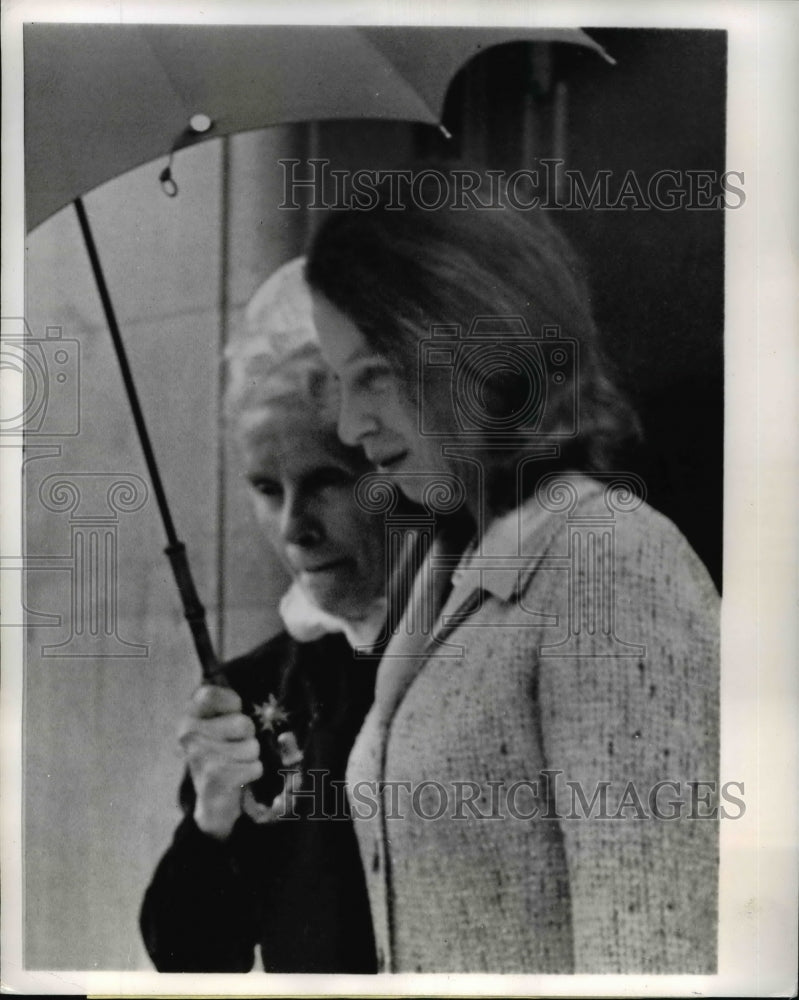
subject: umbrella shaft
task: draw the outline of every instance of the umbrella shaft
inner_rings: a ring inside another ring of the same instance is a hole
[[[168,541],[165,552],[169,559],[180,595],[185,616],[190,627],[205,681],[220,684],[225,684],[209,635],[205,619],[205,611],[196,591],[187,557],[185,546],[178,538],[169,508],[122,338],[82,198],[76,198],[74,205],[120,368],[123,382]]]
[[[157,464],[129,364],[126,352],[85,209],[81,198],[76,198],[74,204],[87,251],[118,361],[126,393],[128,398],[147,467],[153,486],[169,544],[174,545],[178,540],[166,498]]]

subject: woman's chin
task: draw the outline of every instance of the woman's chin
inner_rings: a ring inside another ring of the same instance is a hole
[[[333,584],[320,581],[309,581],[303,580],[300,584],[304,593],[311,603],[325,613],[337,617],[348,617],[351,610],[351,596],[343,587]]]
[[[382,588],[376,593],[371,592],[364,584],[364,578],[353,567],[342,567],[340,571],[312,572],[304,572],[294,577],[295,581],[308,600],[319,610],[336,618],[359,619],[368,613],[376,598],[382,595]]]

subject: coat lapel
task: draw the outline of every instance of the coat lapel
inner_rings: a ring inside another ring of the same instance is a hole
[[[410,589],[410,594],[404,613],[394,634],[387,645],[378,670],[375,692],[375,703],[381,725],[387,726],[396,708],[413,680],[430,655],[459,656],[459,647],[441,646],[438,640],[436,625],[450,589],[453,563],[456,559],[443,533],[438,533],[433,540]]]

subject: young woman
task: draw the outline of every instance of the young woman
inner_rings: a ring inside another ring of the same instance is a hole
[[[390,207],[390,189],[373,209],[332,213],[317,233],[307,268],[322,351],[339,378],[339,433],[412,498],[424,502],[439,488],[463,496],[473,540],[461,555],[433,550],[418,577],[406,619],[380,661],[374,700],[350,757],[347,779],[371,905],[380,970],[401,972],[632,973],[709,973],[716,964],[717,828],[713,799],[718,769],[718,597],[705,569],[674,525],[643,503],[643,483],[614,466],[615,449],[637,431],[636,420],[604,372],[585,284],[571,250],[541,211],[440,207],[441,182],[430,173],[431,191],[420,178],[418,203]],[[439,615],[432,635],[412,626],[425,605]]]
[[[150,956],[159,971],[243,972],[252,968],[258,946],[266,971],[367,973],[375,970],[374,944],[361,863],[342,786],[349,751],[372,699],[377,660],[357,658],[352,649],[368,649],[376,640],[386,617],[383,523],[355,505],[353,484],[369,468],[360,450],[344,446],[336,437],[337,392],[316,344],[309,293],[302,278],[303,260],[298,258],[274,273],[248,307],[249,336],[236,345],[229,359],[229,403],[260,530],[294,580],[280,607],[286,630],[226,667],[231,689],[204,686],[193,696],[181,724],[181,744],[189,770],[180,795],[184,816],[147,892],[140,924]],[[242,796],[242,787],[251,783],[257,799]]]

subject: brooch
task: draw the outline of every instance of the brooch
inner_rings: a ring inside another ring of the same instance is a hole
[[[266,732],[277,733],[282,726],[288,721],[288,715],[277,700],[274,694],[270,693],[267,702],[254,705],[253,714],[259,732]]]
[[[242,799],[242,809],[255,823],[260,825],[275,821],[289,812],[295,795],[299,792],[303,777],[301,767],[303,756],[295,733],[289,729],[283,728],[289,720],[288,714],[279,703],[274,694],[270,693],[268,700],[253,707],[253,717],[260,733],[269,733],[275,749],[280,758],[284,776],[284,787],[269,805],[257,801],[250,787],[245,788]]]

